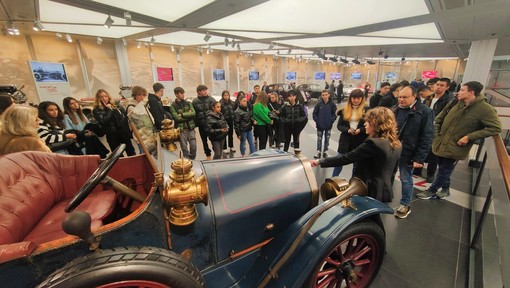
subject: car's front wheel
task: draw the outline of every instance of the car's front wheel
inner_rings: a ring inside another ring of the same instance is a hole
[[[316,267],[310,278],[309,287],[369,287],[377,274],[382,264],[385,248],[385,236],[381,227],[377,224],[371,221],[364,221],[352,225],[347,228],[328,249],[320,259],[322,259],[314,266]]]
[[[168,287],[177,288],[199,288],[204,287],[204,282],[199,271],[179,255],[169,250],[149,247],[126,247],[124,248],[106,249],[77,259],[58,270],[44,280],[38,287],[99,287],[104,288],[135,287],[158,288]]]

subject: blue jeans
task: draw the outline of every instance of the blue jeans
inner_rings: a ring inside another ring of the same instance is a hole
[[[328,151],[329,145],[329,141],[331,133],[331,130],[319,130],[318,128],[317,133],[317,151],[326,152]],[[324,150],[322,150],[322,143],[324,137]]]
[[[251,130],[250,131],[246,131],[241,133],[240,146],[240,152],[242,156],[244,156],[246,152],[246,140],[248,141],[250,152],[250,154],[255,152],[255,147],[254,143],[253,134]]]
[[[433,192],[437,192],[439,188],[446,189],[450,187],[450,177],[455,167],[458,162],[458,160],[436,156],[437,158],[438,167],[437,171],[437,175],[434,181],[430,186],[429,191]]]
[[[411,201],[414,189],[413,184],[413,166],[411,161],[408,159],[399,158],[399,167],[400,177],[402,188],[402,197],[399,203],[403,205],[409,206]]]

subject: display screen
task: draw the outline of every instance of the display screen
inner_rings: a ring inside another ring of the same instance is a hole
[[[351,80],[360,80],[362,79],[362,75],[361,72],[353,72],[355,73],[351,73]]]
[[[341,73],[339,72],[333,72],[335,73],[331,73],[330,76],[330,80],[340,80],[341,78]]]
[[[257,71],[249,71],[249,81],[254,81],[259,80],[259,72]]]
[[[395,72],[386,72],[385,74],[385,78],[388,79],[397,79],[397,73]]]
[[[326,78],[326,73],[324,72],[315,72],[314,75],[314,80],[325,80]]]
[[[434,70],[426,70],[422,72],[422,74],[421,78],[424,78],[429,79],[437,77],[437,74],[438,72]]]
[[[297,73],[295,72],[286,72],[286,80],[291,81],[295,81],[297,77]]]
[[[64,64],[60,63],[56,63],[40,62],[31,61],[30,63],[33,75],[36,82],[68,82],[67,75],[65,69]]]
[[[214,69],[213,72],[213,79],[216,80],[225,80],[225,71],[222,69]]]

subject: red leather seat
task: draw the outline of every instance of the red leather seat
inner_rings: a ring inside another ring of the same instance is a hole
[[[52,153],[38,152],[31,151],[9,154],[0,157],[0,219],[0,262],[12,259],[13,255],[24,256],[34,248],[34,244],[39,244],[67,236],[62,230],[61,225],[66,215],[64,208],[75,194],[97,167],[100,161],[99,156],[66,156]],[[115,192],[111,190],[101,191],[97,188],[85,199],[77,209],[87,212],[92,216],[92,229],[102,225],[102,220],[111,213],[115,205]],[[18,253],[11,250],[23,248],[28,251]]]

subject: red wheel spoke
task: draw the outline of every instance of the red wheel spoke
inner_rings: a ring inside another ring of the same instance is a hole
[[[328,263],[335,266],[336,267],[338,267],[340,264],[340,262],[331,258],[332,257],[329,257],[325,259],[327,263]]]
[[[373,262],[369,259],[362,259],[364,260],[354,261],[354,265],[357,266],[361,266],[366,265],[371,263]]]
[[[372,249],[370,246],[368,246],[364,247],[361,251],[359,251],[355,254],[353,258],[354,260],[358,260],[369,252],[373,250]]]
[[[334,274],[336,271],[336,269],[329,269],[321,271],[317,274],[318,278],[321,278],[325,276]]]
[[[323,288],[328,286],[326,285],[329,285],[334,279],[335,281],[335,277],[332,275],[329,276],[322,281],[317,287],[318,288]]]

